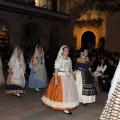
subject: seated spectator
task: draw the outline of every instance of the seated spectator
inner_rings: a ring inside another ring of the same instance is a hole
[[[113,58],[109,58],[109,62],[108,60],[109,63],[107,67],[107,68],[102,76],[98,77],[100,88],[101,86],[101,91],[105,91],[108,92],[110,88],[110,84],[114,74],[116,67],[115,67],[113,62]]]
[[[100,64],[98,66],[95,72],[93,73],[95,85],[98,92],[99,88],[98,77],[103,75],[107,67],[107,66],[104,59],[102,57],[100,60]]]

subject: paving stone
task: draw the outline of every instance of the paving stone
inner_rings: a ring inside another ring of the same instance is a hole
[[[5,91],[5,86],[4,86],[0,88],[0,120],[98,120],[105,104],[107,97],[107,93],[103,92],[99,92],[97,96],[97,100],[96,102],[92,104],[88,104],[88,106],[83,106],[80,104],[78,108],[76,110],[72,111],[73,114],[69,116],[70,115],[63,114],[63,112],[61,111],[54,111],[51,109],[42,104],[41,99],[41,98],[45,91],[45,89],[41,89],[41,91],[37,93],[34,89],[30,89],[26,88],[26,93],[21,95],[23,97],[19,98],[18,98],[14,96],[11,94],[6,94]]]

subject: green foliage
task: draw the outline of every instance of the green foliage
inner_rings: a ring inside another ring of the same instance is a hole
[[[113,15],[117,12],[120,11],[120,0],[78,0],[78,1],[74,3],[73,12],[73,14],[74,18],[78,18],[83,14],[85,14],[88,10],[92,10],[105,11],[111,14],[112,15]]]
[[[75,20],[74,25],[81,28],[84,27],[93,27],[97,28],[101,26],[102,26],[103,20],[104,19],[99,18],[95,18],[93,19],[89,19],[87,20],[83,19],[79,21],[80,20]]]

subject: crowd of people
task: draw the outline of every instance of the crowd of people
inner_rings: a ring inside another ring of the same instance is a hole
[[[106,78],[106,77],[112,79],[114,72],[110,72],[115,70],[119,61],[120,53],[118,52],[117,52],[99,51],[98,49],[94,49],[91,51],[89,51],[89,62],[92,74],[94,74],[95,80],[96,78],[95,83],[97,88],[95,89],[99,89],[99,88],[101,85],[102,87],[102,89],[106,91],[103,87],[103,82],[102,84],[100,79]],[[54,71],[54,62],[57,56],[58,50],[59,52],[59,47],[56,47],[48,50],[44,50],[45,66],[46,66],[47,74],[49,78],[49,80],[52,76]],[[14,49],[13,49],[11,45],[7,46],[1,47],[0,52],[1,53],[0,55],[2,62],[4,71],[8,69],[8,63],[12,54]],[[26,77],[27,77],[29,76],[30,72],[29,63],[31,59],[34,52],[34,48],[36,47],[25,46],[21,45],[21,49],[22,49],[25,61],[26,67]],[[76,59],[80,56],[81,52],[81,49],[79,50],[70,49],[70,51],[69,55],[72,61],[73,67],[74,70]],[[102,76],[98,73],[98,71],[102,72]],[[100,67],[103,63],[104,68]],[[108,85],[107,91],[108,90],[110,86]],[[104,78],[103,76],[104,74],[105,76]],[[103,79],[102,81],[105,82]],[[98,86],[99,83],[100,85],[100,86]],[[108,82],[107,80],[106,82]]]
[[[94,103],[96,100],[96,96],[98,91],[102,91],[109,92],[110,88],[112,79],[120,58],[120,52],[108,52],[107,50],[103,51],[99,51],[98,49],[94,49],[90,51],[86,48],[78,50],[69,49],[67,45],[63,45],[61,48],[57,47],[53,48],[49,50],[46,50],[39,45],[36,45],[36,47],[32,47],[28,46],[28,47],[22,45],[20,46],[15,46],[14,51],[11,46],[3,47],[1,49],[1,60],[2,58],[0,73],[3,74],[2,66],[3,64],[3,69],[8,70],[8,75],[7,80],[4,80],[4,77],[1,77],[0,84],[1,86],[6,84],[6,93],[13,93],[13,95],[19,98],[21,97],[20,93],[25,93],[25,86],[27,82],[28,88],[32,88],[39,92],[41,88],[47,88],[47,89],[41,100],[47,106],[55,110],[62,110],[66,114],[73,114],[68,110],[73,110],[81,103],[86,106],[90,103]]]
[[[117,52],[99,51],[98,49],[94,49],[91,51],[89,51],[89,64],[91,69],[91,73],[92,73],[95,79],[95,85],[97,90],[108,91],[109,91],[110,85],[110,81],[111,81],[114,74],[114,72],[116,68],[119,61],[120,53],[118,52]],[[54,72],[54,62],[57,56],[58,50],[59,52],[59,47],[56,47],[48,50],[44,50],[44,59],[48,77],[49,81],[50,80]],[[34,52],[34,48],[36,47],[25,46],[21,45],[21,49],[22,49],[25,61],[26,67],[26,74],[25,76],[27,81],[29,78],[30,72],[29,63],[31,59]],[[12,54],[14,49],[13,49],[11,45],[7,46],[1,47],[0,52],[1,50],[1,54],[0,54],[3,66],[3,69],[6,70],[8,69],[8,63]],[[81,49],[79,50],[70,49],[70,51],[69,55],[72,61],[73,66],[73,70],[75,66],[75,63],[77,59],[80,55],[81,53]],[[106,85],[104,84],[105,82],[106,84]],[[102,67],[103,65],[103,69]]]

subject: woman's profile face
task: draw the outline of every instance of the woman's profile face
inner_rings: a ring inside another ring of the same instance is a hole
[[[68,56],[69,54],[69,48],[64,48],[63,50],[63,54],[64,56]]]
[[[22,51],[21,48],[18,48],[17,53],[18,51],[18,55],[20,55]]]
[[[101,59],[100,63],[103,65],[105,63],[104,59]]]
[[[42,52],[42,47],[39,47],[38,50],[39,54],[43,53]]]
[[[83,54],[86,58],[88,55],[88,50],[86,48],[83,52]]]

